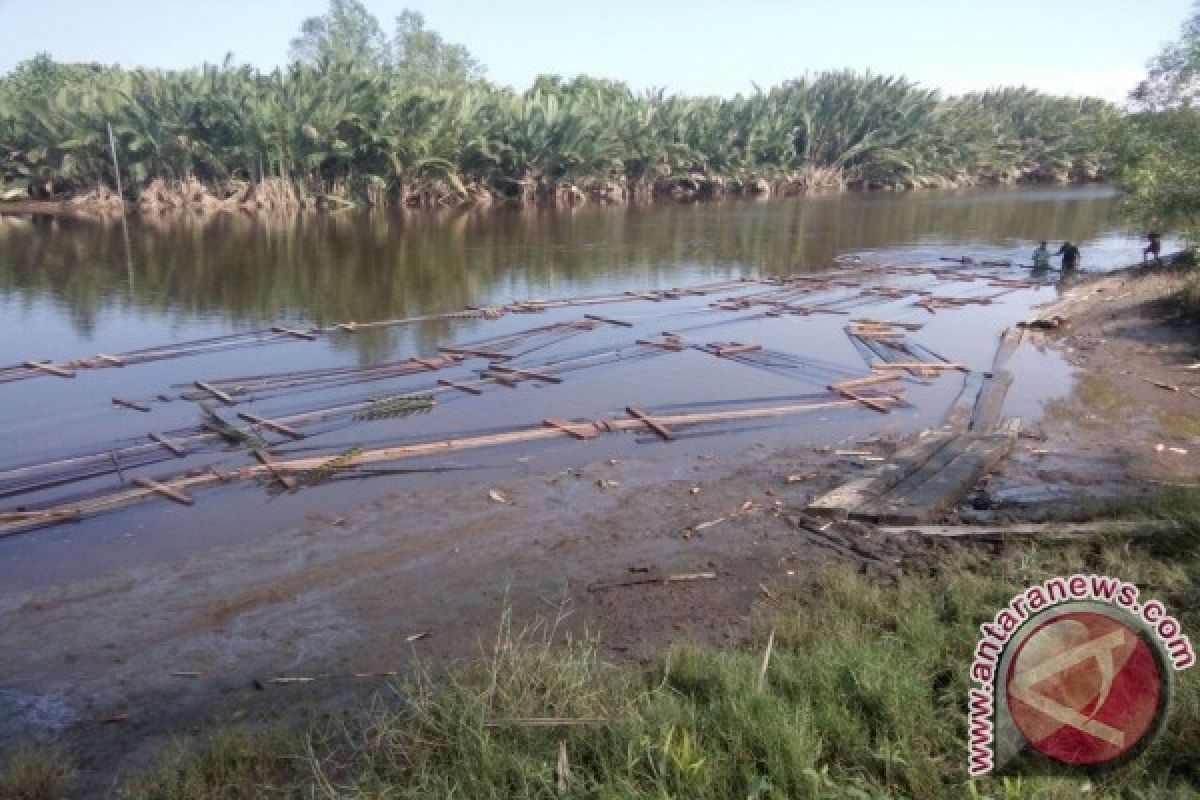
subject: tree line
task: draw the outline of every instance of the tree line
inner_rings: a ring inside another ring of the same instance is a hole
[[[500,200],[577,202],[589,195],[613,202],[664,193],[687,197],[731,192],[796,193],[828,188],[911,188],[1104,179],[1119,166],[1120,146],[1111,133],[1123,116],[1117,107],[1100,99],[1053,96],[1018,86],[949,97],[902,78],[846,70],[807,75],[764,90],[729,97],[691,96],[657,90],[635,91],[623,83],[589,77],[542,76],[524,92],[492,84],[466,48],[443,40],[416,12],[403,12],[390,36],[358,0],[332,0],[327,14],[306,20],[292,43],[290,65],[266,72],[231,61],[184,70],[128,70],[115,66],[60,63],[40,54],[0,78],[0,198],[56,198],[121,184],[130,199],[178,201],[179,190],[211,202],[258,203],[271,199],[260,187],[274,185],[280,202],[430,206],[484,204]]]

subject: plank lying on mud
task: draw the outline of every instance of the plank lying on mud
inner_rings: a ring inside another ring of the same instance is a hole
[[[918,524],[958,502],[981,477],[1011,451],[1020,425],[1019,420],[1011,420],[996,433],[963,433],[945,432],[929,434],[912,446],[897,452],[890,462],[817,498],[806,507],[808,512],[841,519],[852,518],[884,523]]]
[[[1186,532],[1185,528],[1173,520],[1103,520],[1084,523],[1046,523],[997,525],[898,525],[877,527],[878,532],[889,534],[916,534],[928,537],[997,540],[1035,536],[1040,540],[1071,540],[1112,535],[1125,536],[1150,536]]]
[[[1008,390],[1013,380],[1013,374],[1006,370],[1000,370],[991,374],[986,380],[980,392],[969,426],[969,431],[981,433],[990,433],[998,424]]]
[[[984,384],[985,374],[977,371],[966,373],[962,390],[943,420],[942,429],[956,433],[964,433],[968,431],[977,406],[980,394]]]
[[[1011,451],[1016,433],[1001,432],[992,434],[971,434],[960,436],[940,452],[938,457],[950,456],[934,470],[919,469],[909,480],[903,481],[874,503],[862,506],[850,514],[855,518],[884,524],[918,524],[957,504],[980,479]]]

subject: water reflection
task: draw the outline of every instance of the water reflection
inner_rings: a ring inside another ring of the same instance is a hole
[[[27,309],[42,304],[66,315],[81,340],[92,337],[103,312],[132,313],[185,327],[191,321],[243,326],[299,317],[316,323],[401,317],[521,296],[560,295],[589,289],[672,284],[744,270],[781,273],[826,267],[837,254],[923,243],[929,247],[983,243],[1023,253],[1028,241],[1070,239],[1087,245],[1115,225],[1116,196],[1103,188],[898,194],[851,194],[813,199],[625,208],[587,207],[573,211],[458,213],[451,215],[339,214],[269,222],[228,215],[133,222],[128,226],[62,219],[0,218],[0,302]],[[440,335],[435,324],[421,337]],[[365,336],[360,347],[375,348]]]

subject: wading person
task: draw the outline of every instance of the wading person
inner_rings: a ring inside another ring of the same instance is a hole
[[[1032,257],[1034,269],[1050,269],[1050,252],[1048,249],[1047,242],[1042,241],[1038,247],[1034,252]]]
[[[1080,256],[1080,250],[1069,241],[1065,241],[1059,250],[1054,254],[1062,256],[1062,271],[1073,270],[1078,267]]]
[[[1155,265],[1161,265],[1160,255],[1161,249],[1161,234],[1154,232],[1148,232],[1147,237],[1149,244],[1143,249],[1143,265],[1147,262],[1148,257],[1152,257]]]

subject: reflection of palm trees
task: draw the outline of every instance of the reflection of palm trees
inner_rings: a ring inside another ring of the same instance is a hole
[[[131,223],[128,235],[135,279],[129,290],[125,242],[120,228],[69,220],[0,221],[0,291],[9,296],[62,298],[82,331],[92,327],[96,313],[118,295],[134,309],[182,316],[219,314],[240,325],[259,325],[297,314],[320,324],[410,316],[538,294],[568,295],[611,280],[615,273],[630,284],[678,283],[681,266],[690,269],[690,277],[721,276],[741,267],[780,273],[827,267],[839,253],[918,241],[922,237],[1003,245],[1048,229],[1073,241],[1088,241],[1103,232],[1113,221],[1117,202],[1111,197],[981,192],[898,196],[852,194],[761,204],[737,201],[647,208],[587,207],[568,214],[538,210],[445,213],[440,215],[344,214],[301,217],[279,227],[236,215],[178,216],[174,225]],[[353,339],[365,357],[389,350],[393,333],[376,332]],[[410,332],[424,343],[446,334],[446,322],[429,322]]]

